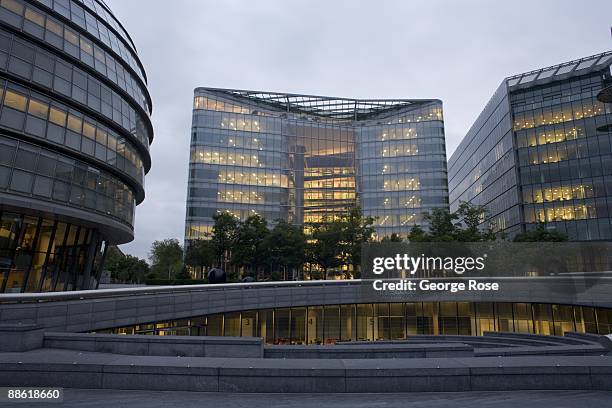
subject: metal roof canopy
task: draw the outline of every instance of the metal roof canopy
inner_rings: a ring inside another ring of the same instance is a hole
[[[512,90],[520,89],[564,79],[577,75],[583,75],[587,73],[602,70],[612,65],[612,51],[608,51],[599,54],[555,65],[512,76],[505,79],[508,87]]]
[[[201,87],[196,89],[217,94],[227,97],[246,99],[253,103],[279,111],[290,113],[310,115],[326,119],[345,120],[360,120],[375,119],[377,114],[405,107],[416,107],[438,100],[434,99],[356,99],[286,93],[216,88]]]

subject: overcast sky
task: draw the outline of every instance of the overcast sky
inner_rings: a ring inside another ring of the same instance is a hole
[[[612,1],[513,0],[509,1],[411,1],[257,0],[172,0],[105,0],[133,38],[146,71],[153,102],[154,141],[151,148],[153,168],[146,177],[146,199],[136,210],[135,241],[121,247],[126,252],[146,259],[153,240],[168,238],[183,240],[193,88],[205,86],[362,98],[439,98],[444,104],[447,156],[451,154],[504,77],[590,55],[611,49]]]

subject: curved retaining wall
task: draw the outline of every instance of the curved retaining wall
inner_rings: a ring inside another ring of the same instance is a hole
[[[361,285],[367,283],[359,280],[339,281],[304,281],[153,287],[87,291],[0,295],[0,321],[6,324],[19,323],[41,325],[46,331],[81,332],[166,320],[187,318],[195,316],[235,311],[298,306],[388,302],[393,300],[381,297],[372,291],[363,289]],[[537,278],[494,278],[501,283],[501,291],[483,294],[479,292],[440,292],[430,293],[418,292],[396,299],[400,301],[459,301],[490,302],[526,302],[563,304],[612,308],[612,278],[593,277],[541,277]]]

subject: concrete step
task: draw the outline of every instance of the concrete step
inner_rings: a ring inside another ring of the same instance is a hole
[[[325,346],[315,345],[290,345],[264,346],[264,358],[301,358],[352,359],[357,358],[362,359],[385,358],[422,358],[455,357],[474,356],[473,347],[468,345],[459,343],[427,344],[381,344],[373,342],[368,344],[348,345],[329,345]]]
[[[524,356],[388,359],[287,359],[133,356],[64,350],[39,349],[25,352],[0,353],[0,384],[6,387],[23,387],[28,386],[103,389],[175,390],[224,392],[333,393],[350,392],[354,393],[476,391],[544,389],[551,390],[612,390],[612,356]]]

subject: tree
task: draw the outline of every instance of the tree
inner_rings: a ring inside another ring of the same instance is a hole
[[[199,276],[202,277],[206,268],[210,268],[215,264],[216,258],[216,252],[213,243],[209,240],[200,239],[190,240],[185,251],[185,264],[195,269],[197,274],[198,269],[199,271]]]
[[[157,240],[153,242],[150,253],[150,260],[152,265],[152,269],[158,276],[163,277],[172,278],[181,271],[183,263],[183,250],[178,240],[176,239],[165,239],[160,241]]]
[[[343,262],[342,256],[343,252],[342,243],[344,235],[343,224],[340,220],[335,220],[314,225],[311,236],[311,241],[307,247],[308,255],[308,261],[321,267],[324,279],[327,279],[328,270],[334,268],[341,266]]]
[[[227,262],[231,256],[231,251],[236,241],[239,223],[238,219],[228,212],[214,214],[213,219],[214,223],[212,231],[211,241],[214,246],[217,258],[217,265],[225,270],[227,267]]]
[[[301,226],[292,225],[284,221],[278,221],[272,230],[267,234],[262,243],[261,249],[263,257],[270,266],[271,271],[276,264],[283,269],[284,275],[287,275],[287,270],[298,270],[306,261],[306,248],[307,244],[306,237]]]
[[[349,208],[347,214],[340,218],[342,232],[341,243],[345,262],[352,267],[353,274],[357,274],[361,263],[361,251],[363,243],[370,241],[375,231],[373,227],[374,217],[364,217],[361,208],[355,205]]]
[[[386,243],[390,242],[397,243],[403,242],[403,241],[400,235],[396,233],[393,233],[389,236],[384,236],[381,240],[381,242]],[[417,227],[418,229],[418,226],[416,225],[412,228]]]
[[[106,258],[105,265],[105,269],[111,272],[112,281],[124,283],[142,283],[146,278],[146,276],[149,272],[149,266],[146,261],[137,257],[130,255],[125,255],[118,250],[115,246],[109,248]]]
[[[145,260],[128,254],[126,255],[126,259],[128,274],[128,281],[134,283],[140,283],[145,282],[146,276],[149,272],[150,268],[148,264]]]
[[[266,220],[258,215],[251,215],[243,222],[239,224],[235,236],[235,243],[232,249],[232,262],[237,265],[248,267],[251,275],[256,275],[259,267],[264,261],[262,248],[262,244],[269,232]]]
[[[432,212],[425,215],[425,219],[429,222],[429,236],[431,241],[455,241],[457,229],[454,222],[458,217],[458,215],[454,213],[450,213],[447,209],[437,208],[432,211]]]
[[[414,242],[470,242],[491,241],[496,239],[496,235],[491,228],[485,229],[481,229],[482,220],[486,218],[486,211],[484,207],[480,206],[476,206],[466,202],[462,202],[456,212],[452,213],[445,209],[435,209],[430,213],[426,213],[425,218],[429,224],[429,232],[425,232],[421,227],[414,225],[408,236],[409,241]]]
[[[568,236],[555,230],[548,230],[545,223],[541,222],[537,224],[535,229],[521,233],[517,234],[514,238],[514,242],[563,242],[568,241]]]
[[[425,242],[429,241],[429,236],[419,225],[415,224],[414,224],[409,233],[407,237],[409,242]]]
[[[459,224],[456,224],[456,240],[463,242],[475,242],[495,240],[496,236],[492,229],[490,227],[485,230],[479,227],[482,222],[486,217],[487,213],[485,208],[482,206],[477,206],[467,202],[461,202],[458,209],[455,213],[456,217],[459,221]]]

